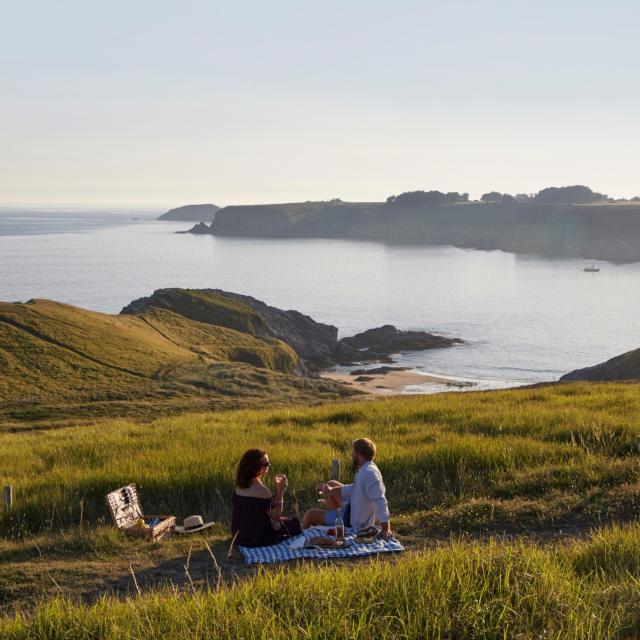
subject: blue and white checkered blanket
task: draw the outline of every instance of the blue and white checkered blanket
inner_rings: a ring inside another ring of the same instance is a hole
[[[322,548],[296,548],[300,543],[302,535],[306,539],[326,533],[326,527],[308,529],[298,536],[270,546],[253,548],[238,546],[247,564],[281,562],[305,558],[320,559],[355,557],[390,552],[400,552],[404,550],[403,546],[395,538],[388,541],[381,539],[375,540],[369,543],[359,543],[355,541],[355,532],[351,529],[345,529],[345,541],[350,545],[342,549]]]

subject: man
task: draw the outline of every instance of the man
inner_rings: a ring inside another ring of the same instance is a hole
[[[357,469],[353,484],[344,485],[336,481],[321,483],[317,487],[324,495],[327,509],[310,509],[304,514],[303,529],[316,525],[334,526],[339,510],[344,519],[344,506],[348,502],[350,506],[350,523],[344,523],[358,530],[372,526],[377,518],[381,526],[383,538],[387,540],[393,537],[390,524],[386,491],[380,471],[374,461],[376,454],[376,446],[370,439],[362,438],[353,441],[351,454],[354,468]]]

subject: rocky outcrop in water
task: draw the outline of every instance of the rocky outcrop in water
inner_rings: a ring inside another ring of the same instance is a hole
[[[437,348],[444,348],[464,343],[460,339],[441,336],[422,331],[402,331],[391,325],[383,325],[340,340],[337,348],[336,359],[338,363],[343,364],[371,361],[392,362],[390,355],[407,351],[419,351]]]
[[[175,233],[189,233],[199,235],[210,235],[210,226],[204,222],[199,222],[187,231],[178,231]]]

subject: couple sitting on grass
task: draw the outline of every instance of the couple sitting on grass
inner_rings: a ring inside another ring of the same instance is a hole
[[[370,439],[362,438],[352,442],[352,461],[356,472],[353,484],[344,485],[335,480],[319,483],[316,487],[324,496],[327,509],[311,509],[306,512],[301,525],[298,519],[283,516],[284,494],[289,482],[285,475],[277,475],[275,479],[275,497],[264,482],[271,464],[266,451],[259,449],[250,449],[246,451],[237,465],[235,488],[232,499],[233,510],[231,528],[236,544],[249,547],[268,546],[299,534],[302,529],[317,525],[333,526],[339,513],[342,517],[345,525],[360,530],[373,526],[377,518],[380,523],[383,538],[387,540],[393,537],[390,526],[388,506],[385,494],[385,488],[380,471],[374,461],[377,448]]]

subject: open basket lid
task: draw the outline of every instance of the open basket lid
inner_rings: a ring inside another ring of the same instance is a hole
[[[134,484],[131,484],[114,491],[108,494],[106,498],[114,523],[120,529],[128,528],[134,524],[137,520],[143,517],[143,513],[139,501],[138,495]]]

